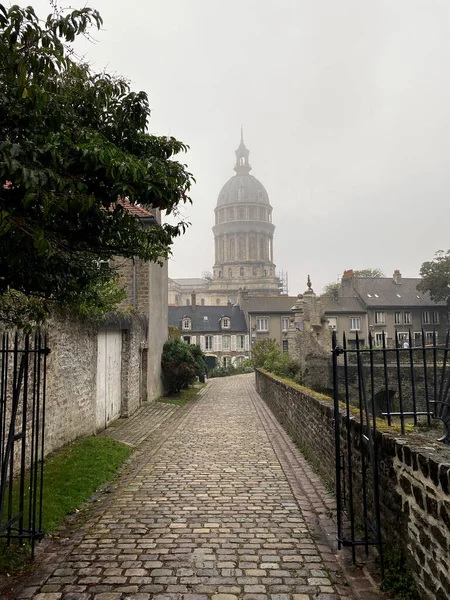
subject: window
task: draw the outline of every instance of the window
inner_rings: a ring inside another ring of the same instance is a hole
[[[243,356],[238,356],[240,357],[236,357],[235,363],[238,365],[242,365],[243,361],[244,363],[245,357]]]
[[[216,301],[216,305],[220,305],[221,303],[221,302],[220,298],[217,298]]]
[[[432,323],[435,324],[439,324],[439,313],[437,311],[433,311],[432,316]]]
[[[223,335],[225,336],[222,336],[222,350],[225,351],[229,351],[231,346],[231,336],[227,335]]]
[[[397,336],[400,346],[404,346],[402,345],[406,342],[409,342],[409,334],[406,332],[399,332],[398,331]]]
[[[223,316],[221,325],[223,329],[229,329],[230,327],[230,319],[228,317],[224,317]]]
[[[185,330],[190,330],[191,328],[191,319],[189,318],[183,318],[182,323],[182,329]]]
[[[435,335],[435,332],[431,331],[427,331],[425,334],[425,344],[428,345],[433,345],[438,343],[438,337],[437,332]]]
[[[354,318],[350,318],[350,331],[360,331],[361,319],[358,317],[352,317]]]
[[[201,300],[201,306],[204,306],[205,304],[205,300],[203,297]]]
[[[375,313],[375,324],[380,325],[385,324],[385,312],[381,312],[377,311]]]
[[[269,319],[264,317],[264,318],[259,317],[256,319],[257,329],[259,331],[268,331],[269,329],[268,325]]]
[[[422,346],[422,336],[421,332],[414,332],[414,345],[415,347],[419,347]]]
[[[328,320],[328,326],[332,331],[336,331],[337,329],[337,317],[329,317]]]
[[[400,312],[395,312],[394,315],[394,324],[398,325],[402,324],[402,320],[401,319],[402,313]]]
[[[222,364],[224,368],[227,368],[231,366],[231,357],[227,356],[224,356],[222,359]]]
[[[243,277],[244,275],[244,268],[242,267],[240,267],[240,277]]]
[[[237,338],[237,350],[244,350],[245,348],[245,336],[243,335],[238,335]]]
[[[243,220],[245,217],[245,213],[244,208],[239,208],[238,211],[238,216],[239,220]]]
[[[386,344],[387,338],[387,333],[385,332],[375,332],[374,338],[375,344],[377,347],[383,346],[383,337],[384,339]]]
[[[213,347],[213,337],[212,335],[209,335],[205,336],[205,350],[208,351],[212,351]]]
[[[249,212],[249,218],[250,220],[254,220],[255,218],[255,211],[254,207],[250,207]]]
[[[423,311],[422,314],[422,323],[425,324],[430,324],[430,312],[428,311]]]
[[[408,324],[407,325],[411,324],[411,312],[404,312],[404,324]]]
[[[288,352],[288,341],[287,339],[283,339],[282,342],[282,350],[284,353]]]
[[[257,271],[256,272],[256,267],[253,267],[252,270],[252,276],[255,277],[256,277]]]
[[[185,336],[184,335],[183,340],[185,344],[190,345],[190,338],[191,340],[190,336]]]
[[[220,279],[221,277],[222,279],[222,271],[219,271],[219,275],[218,273]]]
[[[186,302],[186,306],[189,306],[190,304],[190,299],[187,299]]]
[[[282,330],[285,331],[289,328],[289,318],[287,317],[282,317],[281,320]]]
[[[232,270],[230,267],[228,270],[228,277],[231,278],[232,278]]]

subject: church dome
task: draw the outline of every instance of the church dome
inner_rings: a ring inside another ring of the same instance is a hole
[[[242,128],[240,145],[236,151],[236,163],[234,168],[236,175],[230,178],[222,188],[218,196],[217,207],[237,203],[256,203],[264,205],[270,205],[268,194],[261,182],[253,176],[249,174],[251,169],[249,162],[249,151],[246,147],[243,140]]]
[[[228,180],[222,188],[218,196],[217,207],[236,203],[257,203],[265,205],[270,205],[268,194],[262,183],[252,175],[247,174],[243,175],[235,175]]]

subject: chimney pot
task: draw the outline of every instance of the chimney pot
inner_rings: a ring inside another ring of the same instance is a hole
[[[395,283],[397,284],[401,284],[402,280],[402,276],[400,270],[396,269],[395,271],[394,269],[393,278]]]

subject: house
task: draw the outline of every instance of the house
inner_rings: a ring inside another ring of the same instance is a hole
[[[280,345],[285,352],[288,348],[287,332],[289,327],[289,321],[293,314],[293,310],[297,297],[285,296],[252,296],[248,294],[247,290],[244,289],[239,291],[239,304],[245,315],[248,328],[251,338],[251,345],[263,339],[275,339]]]
[[[435,334],[437,343],[444,342],[448,326],[446,302],[434,302],[428,294],[416,290],[421,278],[403,278],[399,270],[395,270],[392,278],[360,278],[355,276],[353,270],[346,270],[343,275],[339,289],[333,294],[324,296],[325,312],[330,328],[336,330],[341,340],[344,332],[350,346],[355,344],[357,334],[362,345],[367,344],[369,332],[371,331],[375,345],[382,346],[384,336],[387,345],[395,346],[396,334],[400,342],[408,341],[410,330],[414,346],[421,346],[423,342],[432,345]],[[426,339],[422,341],[422,329]]]
[[[190,306],[169,306],[169,325],[178,327],[185,344],[199,344],[206,355],[208,367],[211,368],[217,364],[226,367],[239,364],[249,357],[249,336],[246,321],[243,313],[239,306],[196,306],[196,294],[192,292]]]

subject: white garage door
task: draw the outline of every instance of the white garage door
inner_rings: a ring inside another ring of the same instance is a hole
[[[99,331],[98,338],[97,379],[96,420],[96,431],[104,430],[111,422],[119,417],[121,413],[121,363],[122,341],[122,332],[118,330]]]

